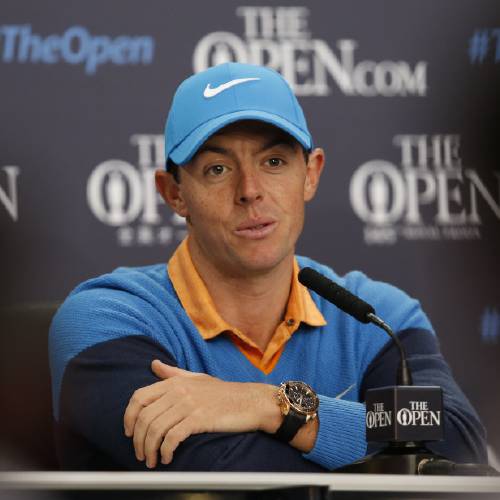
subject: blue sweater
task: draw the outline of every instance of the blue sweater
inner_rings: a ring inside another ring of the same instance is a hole
[[[150,369],[150,363],[155,358],[191,371],[203,372],[228,381],[259,382],[277,385],[287,379],[301,380],[311,385],[320,395],[319,430],[315,445],[309,454],[304,454],[264,433],[259,432],[238,434],[216,433],[191,436],[177,449],[172,464],[158,466],[157,470],[252,470],[309,471],[330,470],[361,458],[366,452],[364,394],[368,388],[394,384],[398,355],[385,333],[373,326],[361,324],[312,292],[312,297],[327,322],[325,327],[313,327],[302,324],[290,339],[274,369],[267,375],[252,365],[227,336],[223,335],[207,341],[203,339],[181,305],[163,264],[138,268],[123,268],[83,283],[72,292],[56,314],[51,327],[49,342],[57,448],[62,466],[69,469],[120,469],[143,470],[146,466],[135,459],[132,441],[123,435],[123,413],[134,390],[158,381]],[[391,285],[371,280],[358,271],[339,277],[330,269],[306,258],[298,257],[299,267],[311,266],[370,303],[401,338],[409,355],[415,385],[440,385],[444,390],[445,422],[445,441],[429,446],[435,451],[457,461],[483,461],[485,457],[484,431],[475,412],[454,381],[441,354],[429,321],[418,302]],[[352,386],[341,399],[335,397]]]

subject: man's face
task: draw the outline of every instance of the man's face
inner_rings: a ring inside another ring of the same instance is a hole
[[[160,190],[174,210],[189,220],[190,248],[194,258],[200,258],[215,266],[222,273],[237,277],[268,272],[288,258],[293,258],[295,245],[303,226],[304,214],[304,203],[314,196],[323,163],[323,154],[320,149],[313,151],[307,164],[301,146],[280,129],[264,123],[246,121],[229,125],[209,138],[199,150],[191,162],[180,168],[180,183],[172,187],[178,191],[169,198]]]

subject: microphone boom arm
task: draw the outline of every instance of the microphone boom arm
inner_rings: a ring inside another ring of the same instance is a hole
[[[413,382],[409,366],[407,362],[406,353],[402,344],[398,337],[394,334],[392,330],[387,323],[373,313],[368,313],[366,317],[372,323],[384,330],[392,339],[395,343],[399,350],[400,354],[400,363],[397,376],[397,384],[403,386],[409,386],[413,385]]]

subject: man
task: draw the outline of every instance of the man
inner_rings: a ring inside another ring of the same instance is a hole
[[[310,266],[369,301],[398,334],[409,355],[415,384],[443,386],[446,414],[446,441],[433,445],[433,449],[454,460],[484,461],[484,432],[477,416],[455,383],[439,351],[433,330],[419,303],[391,285],[372,281],[358,271],[339,278],[331,269],[293,253],[303,226],[304,204],[314,197],[324,164],[324,152],[314,146],[302,111],[289,86],[279,74],[267,68],[231,63],[212,68],[186,79],[176,91],[166,125],[166,171],[157,172],[156,185],[167,204],[187,221],[188,235],[168,263],[139,268],[123,268],[84,283],[72,292],[55,317],[51,330],[50,343],[57,444],[63,468],[102,469],[317,471],[330,470],[360,458],[366,454],[363,399],[367,389],[394,383],[398,354],[383,332],[360,324],[298,283],[298,268]]]

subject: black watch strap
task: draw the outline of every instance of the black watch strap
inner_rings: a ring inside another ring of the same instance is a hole
[[[306,423],[307,417],[306,415],[302,415],[290,409],[290,410],[286,416],[285,414],[282,424],[276,432],[275,437],[280,440],[288,443],[292,440],[300,428]]]

